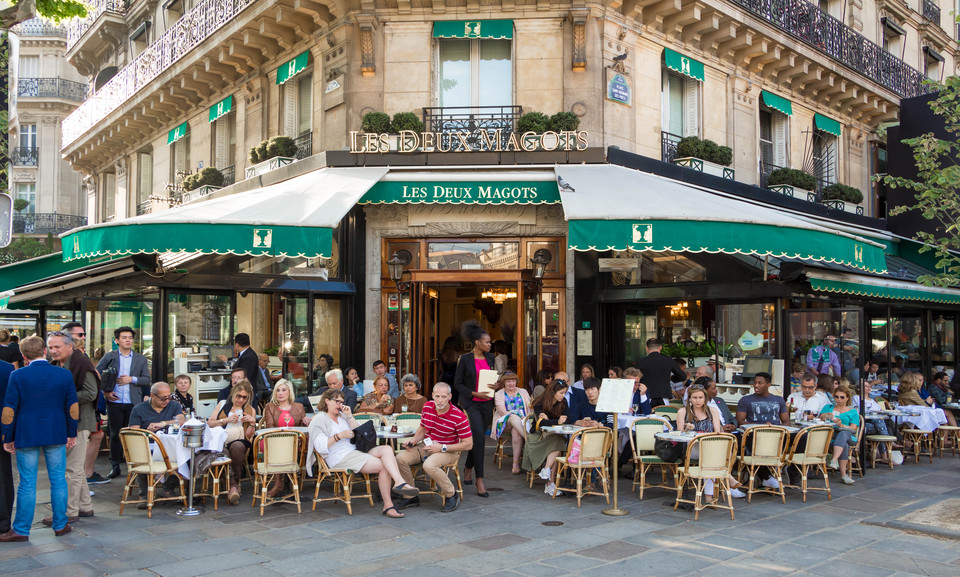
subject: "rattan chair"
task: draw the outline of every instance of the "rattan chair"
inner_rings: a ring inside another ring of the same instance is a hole
[[[871,434],[864,437],[870,460],[871,468],[876,469],[877,456],[881,445],[885,446],[885,453],[887,457],[887,462],[891,470],[895,467],[891,456],[894,444],[897,440],[896,436],[891,435]]]
[[[394,416],[398,426],[409,428],[413,431],[409,437],[405,437],[394,440],[396,449],[398,454],[401,449],[403,442],[413,437],[419,427],[422,416],[420,413],[414,413],[409,412],[405,413],[399,413]]]
[[[908,441],[912,442],[911,452],[915,459],[915,463],[919,463],[920,456],[928,456],[931,464],[933,463],[934,443],[934,435],[933,431],[924,430],[913,428],[906,428],[902,430],[905,444]]]
[[[345,504],[349,515],[352,515],[352,499],[357,498],[368,498],[371,507],[375,507],[371,488],[370,475],[344,468],[332,468],[327,465],[322,455],[315,451],[315,455],[318,468],[318,472],[312,509],[315,510],[317,502],[332,501],[339,501]],[[321,483],[326,480],[331,480],[333,484],[333,497],[319,498]],[[354,484],[365,484],[367,492],[358,494],[353,493]]]
[[[578,431],[572,435],[568,442],[568,447],[565,455],[557,458],[556,463],[554,481],[555,490],[553,498],[561,491],[576,493],[579,509],[583,495],[595,495],[604,496],[609,505],[609,459],[613,441],[613,433],[610,429],[603,427],[595,427]],[[603,492],[593,491],[584,491],[584,478],[586,477],[589,484],[589,477],[595,471],[600,478]],[[558,485],[563,473],[569,471],[576,483],[576,488],[563,488]],[[570,461],[571,453],[576,442],[580,442],[580,455],[576,463]]]
[[[661,415],[669,419],[674,421],[676,420],[679,408],[675,406],[670,406],[662,405],[664,406],[659,406],[652,409],[652,413],[656,415]]]
[[[740,454],[738,458],[738,478],[742,479],[742,475],[745,469],[749,477],[747,492],[747,501],[751,503],[752,495],[756,493],[768,493],[779,496],[785,505],[785,498],[781,471],[784,465],[784,459],[789,438],[787,430],[781,426],[771,425],[759,425],[746,428],[742,439]],[[763,467],[767,468],[776,480],[778,485],[777,489],[768,488],[763,486],[755,487],[756,474]]]
[[[951,444],[949,448],[954,456],[960,454],[960,426],[940,425],[935,433],[936,438],[935,441],[936,445],[939,450],[939,456],[942,457],[944,449],[948,448],[946,445],[949,440]]]
[[[696,521],[698,520],[699,512],[706,508],[727,509],[734,520],[734,510],[731,497],[729,478],[736,459],[736,437],[728,433],[708,433],[694,437],[687,446],[683,466],[678,468],[677,494],[674,506],[675,511],[681,503],[693,504]],[[716,501],[711,503],[703,502],[703,489],[707,479],[713,480],[718,497]],[[683,488],[688,482],[693,485],[695,495],[693,500],[683,498]],[[695,452],[700,453],[696,464],[691,463],[695,460],[691,457]],[[726,505],[720,504],[725,497]]]
[[[678,463],[665,461],[656,455],[654,451],[656,439],[655,434],[664,430],[665,423],[662,419],[650,418],[642,418],[633,422],[630,428],[630,442],[634,467],[634,476],[631,490],[639,489],[639,499],[643,500],[643,493],[646,488],[662,488],[668,490],[676,489]],[[646,480],[646,473],[654,467],[659,467],[661,475],[661,484],[648,484]],[[668,472],[672,475],[673,483],[669,483],[667,477]]]
[[[354,413],[353,418],[362,424],[365,421],[369,420],[374,421],[375,426],[385,426],[387,422],[384,416],[380,414],[374,413]]]
[[[232,461],[229,456],[221,456],[214,461],[203,476],[199,492],[194,493],[194,498],[204,498],[211,497],[214,501],[214,511],[218,510],[218,502],[221,495],[228,495],[230,483],[230,470]]]
[[[254,481],[252,506],[256,506],[256,501],[260,499],[260,514],[262,517],[266,504],[271,503],[289,503],[297,505],[298,513],[301,512],[300,487],[301,456],[303,448],[306,444],[306,435],[300,432],[289,430],[275,430],[256,435],[253,440],[254,460]],[[287,479],[292,483],[293,499],[283,496],[271,498],[267,496],[269,483],[278,477],[282,479]]]
[[[851,476],[854,471],[858,472],[860,477],[863,478],[863,466],[860,448],[864,433],[864,420],[863,415],[858,415],[859,422],[856,434],[852,439],[854,443],[849,450],[848,472]]]
[[[187,507],[187,498],[184,491],[184,482],[177,472],[177,466],[171,463],[163,444],[155,434],[144,429],[127,427],[120,430],[119,433],[127,466],[127,476],[118,514],[123,515],[124,506],[129,503],[146,503],[148,518],[152,518],[152,508],[156,502],[180,500]],[[155,489],[165,475],[175,475],[179,482],[180,497],[155,497]],[[142,475],[147,477],[147,494],[145,499],[140,498],[133,500],[128,499],[131,489],[139,490],[137,478]],[[161,455],[161,460],[153,460],[150,444],[155,443]]]
[[[828,455],[832,455],[831,442],[834,432],[832,426],[818,425],[800,430],[795,437],[786,461],[787,466],[796,466],[801,474],[801,483],[799,487],[791,485],[791,487],[800,489],[802,493],[802,501],[806,502],[807,492],[813,490],[826,491],[828,500],[832,500],[832,495],[830,490],[827,463]],[[808,482],[808,475],[811,468],[821,473],[824,479],[824,487],[809,487]],[[802,445],[804,446],[803,450],[798,449]]]
[[[428,488],[420,490],[420,495],[426,495],[431,494],[440,495],[438,487],[435,481],[422,470],[422,462],[412,466],[411,469],[414,475],[415,481],[420,481],[426,484]],[[460,474],[459,465],[459,459],[455,462],[446,464],[440,467],[448,476],[453,473],[456,491],[460,499],[463,499],[462,479]]]

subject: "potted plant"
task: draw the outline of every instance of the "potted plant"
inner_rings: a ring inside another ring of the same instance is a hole
[[[297,147],[295,140],[287,136],[276,136],[261,142],[258,146],[250,148],[250,159],[252,166],[247,167],[245,171],[246,178],[250,178],[296,161]]]
[[[187,176],[183,179],[182,184],[183,190],[191,193],[185,196],[184,201],[193,200],[207,195],[223,186],[224,181],[224,177],[221,171],[213,167],[206,167],[195,173]]]
[[[785,168],[779,168],[771,172],[767,180],[767,189],[781,193],[789,196],[796,197],[798,191],[806,192],[808,199],[815,198],[816,178],[812,175],[799,169]]]
[[[728,166],[732,163],[732,148],[725,146],[721,146],[708,139],[703,139],[693,136],[681,138],[677,146],[677,156],[672,163],[727,179],[734,179],[736,171]]]
[[[369,112],[364,114],[361,121],[361,131],[369,133],[377,133],[377,134],[390,132],[391,119],[386,113],[380,112]]]
[[[863,193],[858,189],[851,186],[838,183],[834,183],[824,188],[821,193],[821,202],[826,205],[841,210],[847,210],[846,204],[849,203],[851,210],[847,212],[854,212],[857,214],[863,214],[863,208],[861,204],[863,201]]]

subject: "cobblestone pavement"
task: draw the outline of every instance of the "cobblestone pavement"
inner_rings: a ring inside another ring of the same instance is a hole
[[[471,486],[458,512],[441,514],[437,497],[424,496],[421,508],[408,509],[406,519],[387,519],[366,504],[355,505],[353,517],[347,515],[344,505],[327,502],[298,514],[294,505],[272,505],[261,518],[250,506],[250,487],[246,484],[240,506],[224,506],[189,519],[175,516],[176,506],[159,506],[151,519],[133,506],[118,516],[121,479],[93,487],[96,516],[75,522],[73,533],[57,539],[39,520],[49,513],[49,496],[41,466],[41,494],[29,543],[0,544],[0,575],[83,577],[89,575],[188,577],[203,575],[242,577],[283,575],[340,576],[527,576],[583,575],[587,576],[762,575],[885,576],[915,575],[953,577],[960,575],[960,541],[891,527],[908,512],[960,494],[960,458],[947,456],[918,464],[911,461],[895,470],[871,470],[853,486],[844,486],[834,474],[832,502],[822,493],[811,494],[804,505],[798,492],[789,491],[786,505],[767,495],[736,501],[736,520],[723,511],[704,511],[696,522],[692,513],[665,507],[665,492],[650,490],[642,503],[629,490],[629,482],[621,479],[619,504],[630,512],[621,518],[602,515],[603,498],[586,497],[580,509],[573,498],[549,499],[539,479],[530,490],[521,477],[489,467],[490,498],[480,499]],[[97,469],[104,474],[108,469],[102,458]],[[561,521],[563,526],[545,526],[548,521]]]

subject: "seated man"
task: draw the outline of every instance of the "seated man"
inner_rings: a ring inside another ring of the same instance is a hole
[[[150,400],[140,403],[133,408],[130,416],[129,427],[134,428],[141,428],[155,433],[159,430],[171,424],[182,425],[185,419],[180,404],[174,401],[168,383],[160,381],[153,384],[150,390]],[[175,474],[166,479],[162,496],[168,496],[167,492],[177,486],[179,482]],[[140,490],[139,495],[141,499],[145,498],[148,490],[146,475],[139,475],[138,480]],[[138,503],[138,509],[147,509],[148,503]]]
[[[742,396],[737,405],[736,418],[738,426],[750,423],[762,423],[780,425],[789,423],[789,414],[784,398],[768,393],[773,376],[765,372],[758,372],[754,378],[753,386],[754,394]],[[779,489],[779,482],[770,475],[765,466],[758,474],[758,478],[762,478],[763,486],[773,489]]]
[[[600,384],[599,380],[592,377],[587,377],[583,382],[584,392],[586,396],[586,402],[582,402],[569,409],[567,421],[582,427],[594,427],[605,426],[612,429],[614,425],[613,421],[614,415],[611,413],[599,412],[595,409],[599,398]]]
[[[644,415],[648,415],[652,413],[651,400],[647,395],[647,387],[641,382],[642,374],[640,370],[634,367],[628,367],[623,373],[624,379],[632,379],[634,382],[634,393],[631,405],[638,406],[637,414]]]
[[[218,403],[229,398],[231,389],[240,381],[246,379],[246,374],[243,368],[234,368],[230,375],[230,383],[221,389],[218,393],[218,397],[217,399]]]
[[[721,423],[723,427],[723,432],[734,433],[737,428],[736,419],[723,399],[718,397],[718,388],[716,383],[710,379],[705,377],[701,377],[695,381],[695,384],[703,386],[708,399],[708,404],[712,403],[719,411]]]
[[[812,418],[817,416],[832,404],[828,398],[822,393],[817,391],[817,377],[810,373],[805,373],[801,379],[800,392],[790,394],[787,401],[788,413],[790,408],[797,410],[796,420],[800,420],[808,414]]]
[[[340,369],[333,369],[326,372],[325,379],[327,384],[318,388],[314,395],[321,395],[329,389],[342,390],[344,397],[344,405],[350,407],[352,410],[356,408],[358,400],[356,391],[351,387],[344,388],[343,377],[342,373]],[[317,410],[312,404],[307,396],[296,398],[296,402],[301,403],[306,409],[308,413],[312,413]]]
[[[462,451],[469,451],[474,446],[468,419],[462,410],[450,404],[452,393],[450,386],[442,381],[434,385],[432,395],[433,401],[427,401],[424,405],[420,424],[412,439],[403,444],[405,450],[397,455],[397,463],[404,481],[410,486],[414,486],[414,478],[410,466],[422,462],[423,471],[436,483],[444,501],[441,512],[453,512],[461,503],[454,486],[442,466],[456,464]],[[399,501],[396,505],[397,510],[419,505],[419,497],[411,497]]]

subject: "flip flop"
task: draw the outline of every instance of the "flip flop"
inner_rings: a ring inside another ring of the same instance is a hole
[[[393,490],[401,495],[406,498],[410,498],[418,496],[420,492],[416,487],[412,487],[405,482],[394,487]]]
[[[405,516],[404,514],[399,512],[395,507],[392,506],[382,511],[382,515],[386,516],[386,517],[395,519],[404,518]],[[392,510],[397,514],[395,515],[391,515],[387,514]]]

